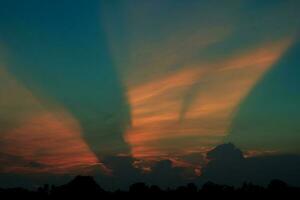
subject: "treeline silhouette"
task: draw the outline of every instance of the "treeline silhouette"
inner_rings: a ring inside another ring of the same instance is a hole
[[[3,197],[12,198],[48,199],[67,198],[82,198],[93,197],[93,199],[98,198],[113,196],[147,195],[140,197],[163,196],[177,197],[182,195],[187,196],[191,195],[194,197],[229,196],[235,196],[248,197],[254,195],[278,196],[282,194],[285,195],[293,193],[300,195],[300,188],[290,186],[286,183],[280,180],[272,180],[267,187],[264,187],[247,182],[239,187],[235,187],[226,185],[222,185],[211,182],[206,182],[200,189],[193,183],[178,187],[174,189],[162,189],[154,184],[150,186],[142,182],[132,184],[127,191],[118,190],[114,191],[106,191],[97,184],[93,177],[89,176],[78,176],[65,185],[57,186],[45,184],[43,187],[40,187],[36,190],[30,190],[22,188],[18,188],[0,189],[0,198],[3,199]]]

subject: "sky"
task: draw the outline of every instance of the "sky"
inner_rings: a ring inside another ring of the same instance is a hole
[[[212,1],[200,0],[183,1],[179,0],[152,1],[142,0],[92,0],[88,1],[56,0],[0,0],[0,173],[12,177],[12,184],[17,175],[33,177],[40,174],[63,176],[67,174],[94,173],[96,169],[109,174],[114,173],[104,161],[111,157],[132,157],[134,166],[148,172],[156,161],[169,160],[173,166],[192,168],[196,175],[201,175],[202,168],[207,164],[206,154],[216,146],[226,142],[231,142],[243,150],[245,156],[252,157],[264,155],[300,154],[300,131],[299,54],[300,2],[296,0],[275,0],[271,1],[245,0]]]

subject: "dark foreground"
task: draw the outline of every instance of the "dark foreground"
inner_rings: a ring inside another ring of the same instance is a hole
[[[144,183],[136,183],[131,185],[129,191],[122,191],[118,190],[113,192],[109,192],[104,190],[96,183],[92,177],[88,176],[77,176],[73,181],[61,186],[53,186],[45,185],[39,188],[35,191],[20,188],[0,189],[0,199],[12,198],[25,199],[23,198],[38,199],[49,199],[72,198],[95,199],[99,199],[109,197],[129,197],[133,196],[142,198],[153,197],[188,197],[194,199],[207,199],[214,196],[218,196],[222,197],[227,196],[243,198],[252,197],[266,197],[281,196],[285,198],[292,194],[293,194],[295,199],[298,199],[300,194],[300,187],[291,187],[284,182],[279,180],[272,180],[267,187],[263,187],[249,183],[245,183],[240,187],[236,188],[231,186],[215,184],[211,182],[208,182],[201,187],[203,188],[198,188],[195,184],[191,183],[184,186],[181,186],[175,189],[171,189],[163,190],[156,185],[149,186]]]

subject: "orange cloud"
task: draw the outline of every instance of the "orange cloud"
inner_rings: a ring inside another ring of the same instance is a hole
[[[131,145],[133,156],[146,158],[153,157],[163,157],[172,154],[182,154],[186,148],[190,151],[196,150],[198,146],[208,148],[219,143],[226,134],[235,111],[240,103],[268,69],[279,59],[291,43],[291,39],[285,39],[276,42],[268,43],[232,56],[229,56],[221,61],[204,64],[199,64],[195,63],[191,66],[187,66],[173,73],[166,73],[165,75],[139,85],[128,88],[128,97],[132,111],[132,126],[125,135],[126,141]]]
[[[91,151],[81,136],[81,129],[79,123],[65,110],[58,106],[46,109],[40,102],[28,89],[23,86],[9,73],[2,66],[0,69],[0,105],[1,113],[0,118],[6,120],[5,124],[0,126],[1,133],[0,138],[1,143],[0,148],[1,155],[6,155],[6,157],[2,156],[1,160],[1,165],[6,166],[0,168],[2,172],[33,173],[43,172],[52,173],[66,173],[79,172],[83,173],[92,166],[99,165],[96,157]]]

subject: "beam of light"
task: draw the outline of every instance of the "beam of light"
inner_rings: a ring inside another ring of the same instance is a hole
[[[206,73],[206,69],[194,69],[192,66],[206,63],[206,59],[202,60],[204,51],[223,41],[232,34],[233,30],[234,13],[238,11],[239,4],[228,9],[224,7],[214,8],[214,12],[207,12],[209,5],[196,2],[188,9],[177,10],[177,6],[169,2],[159,3],[159,12],[155,11],[158,4],[153,2],[132,4],[123,3],[113,8],[120,9],[117,16],[109,12],[112,5],[103,3],[103,25],[106,30],[112,58],[123,82],[131,109],[131,128],[124,133],[124,138],[131,147],[133,156],[150,160],[166,159],[175,160],[168,154],[180,151],[181,155],[186,153],[207,151],[207,147],[201,146],[202,142],[214,144],[217,137],[207,137],[203,138],[198,135],[200,128],[204,133],[205,127],[194,127],[195,122],[183,123],[184,116],[189,106],[183,107],[183,99],[202,75]],[[182,149],[182,144],[189,145],[193,148]],[[164,9],[169,11],[175,15],[165,15]],[[191,134],[184,138],[185,130]],[[223,16],[216,18],[216,13]],[[203,20],[204,15],[209,20]]]
[[[89,170],[92,166],[100,165],[96,157],[91,151],[81,136],[81,129],[79,123],[65,110],[57,105],[52,108],[45,108],[41,103],[39,99],[35,98],[33,94],[10,74],[4,67],[0,67],[0,107],[1,113],[0,117],[1,121],[0,128],[1,133],[0,138],[0,152],[1,172],[30,173],[39,173],[43,172],[52,173],[84,173]]]
[[[239,104],[247,95],[251,89],[282,55],[290,45],[291,39],[288,38],[273,42],[267,43],[249,50],[229,56],[220,61],[203,64],[194,64],[191,66],[185,67],[173,73],[169,73],[157,79],[153,79],[142,84],[128,88],[128,98],[131,105],[132,113],[132,126],[125,134],[126,141],[132,146],[132,156],[142,158],[165,157],[171,154],[184,154],[185,151],[196,151],[200,146],[205,149],[208,149],[222,141],[227,132],[231,122],[233,115]],[[190,93],[193,94],[191,99]]]
[[[131,126],[124,134],[125,140],[130,144],[133,156],[138,158],[151,160],[168,158],[178,165],[180,157],[194,153],[204,154],[214,146],[222,142],[231,125],[234,114],[243,100],[264,75],[282,55],[292,42],[289,36],[298,31],[299,23],[294,22],[290,14],[295,13],[289,3],[278,4],[271,7],[265,7],[254,13],[252,6],[245,2],[234,2],[223,4],[216,4],[209,1],[196,1],[186,6],[178,2],[168,1],[161,3],[151,1],[132,4],[124,2],[120,4],[108,4],[104,3],[102,11],[104,28],[107,32],[112,58],[127,91],[127,95],[131,108]],[[284,28],[278,31],[278,23]]]

